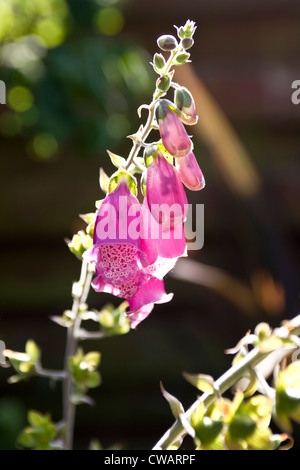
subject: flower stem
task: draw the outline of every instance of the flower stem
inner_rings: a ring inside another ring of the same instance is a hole
[[[76,352],[78,341],[78,336],[77,331],[80,329],[81,319],[79,315],[81,305],[85,303],[88,295],[93,274],[93,272],[85,261],[82,261],[80,279],[73,289],[73,300],[72,311],[73,321],[72,325],[68,328],[65,355],[65,363],[64,368],[66,376],[64,383],[63,398],[63,402],[65,429],[64,450],[72,450],[73,446],[73,441],[75,417],[75,405],[72,399],[74,388],[73,378],[69,370],[69,363],[70,359]]]
[[[133,146],[130,152],[125,166],[126,171],[135,160],[142,145],[148,136],[151,131],[154,127],[155,115],[155,105],[158,99],[166,94],[166,92],[163,92],[156,87],[154,92],[152,101],[149,106],[145,106],[149,111],[148,118],[146,123],[140,135],[137,139],[134,139]],[[173,65],[173,61],[177,53],[183,49],[180,47],[171,52],[168,60],[162,72],[163,75],[167,75]]]

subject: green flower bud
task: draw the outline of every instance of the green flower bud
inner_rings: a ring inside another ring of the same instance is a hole
[[[272,331],[270,326],[266,322],[262,322],[258,324],[255,329],[254,332],[258,337],[259,341],[262,341],[271,335]]]
[[[190,49],[193,45],[194,44],[194,40],[191,38],[184,38],[182,41],[182,47],[186,50]]]
[[[184,27],[181,26],[180,28],[177,28],[177,32],[180,39],[184,39],[185,37],[185,31]]]
[[[183,64],[189,59],[190,55],[188,52],[182,52],[184,53],[179,53],[175,58],[175,65],[181,65]]]
[[[160,70],[161,69],[165,66],[166,63],[164,58],[162,54],[156,53],[154,56],[153,61],[156,68]]]
[[[157,43],[160,49],[164,50],[165,51],[171,51],[175,49],[178,45],[177,41],[175,37],[171,35],[163,35],[158,38]]]
[[[161,91],[165,92],[168,91],[169,88],[171,84],[171,80],[169,76],[167,75],[159,77],[156,83],[156,87]]]

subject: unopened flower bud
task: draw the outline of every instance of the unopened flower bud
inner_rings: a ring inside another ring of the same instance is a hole
[[[177,41],[175,37],[171,35],[163,35],[158,38],[157,43],[160,48],[161,49],[165,51],[171,51],[175,49],[178,45]]]
[[[160,101],[156,109],[156,118],[158,122],[161,139],[164,146],[171,155],[176,158],[183,157],[189,154],[192,149],[192,143],[174,107],[170,101],[165,99]]]
[[[189,59],[190,55],[188,52],[184,52],[176,55],[175,60],[175,65],[183,65]]]
[[[183,48],[186,50],[190,49],[193,45],[194,44],[194,40],[191,38],[184,38],[181,43]]]
[[[168,91],[169,87],[170,87],[171,81],[170,77],[167,75],[159,77],[156,83],[156,88],[157,86],[158,90],[165,92]]]
[[[155,67],[160,70],[161,69],[165,66],[165,60],[162,54],[156,53],[153,59]]]
[[[184,185],[189,189],[193,191],[197,191],[203,189],[205,186],[205,180],[203,174],[192,151],[190,154],[184,157],[175,160],[175,165],[181,180]]]
[[[181,88],[176,89],[175,93],[174,98],[175,103],[178,109],[182,112],[181,119],[185,124],[192,125],[196,123],[198,119],[196,112],[194,100],[190,92],[184,87],[179,87]]]

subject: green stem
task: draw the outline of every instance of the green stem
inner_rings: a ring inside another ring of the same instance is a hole
[[[72,450],[73,446],[73,441],[75,417],[75,405],[73,402],[72,398],[74,391],[74,385],[72,376],[69,370],[69,360],[76,352],[78,341],[78,330],[80,329],[81,319],[79,315],[81,305],[85,303],[88,295],[93,274],[93,272],[85,261],[82,261],[80,280],[73,287],[73,304],[72,309],[73,323],[68,329],[65,356],[65,364],[64,368],[66,376],[64,383],[63,398],[63,402],[65,429],[64,450]]]
[[[132,148],[130,152],[124,169],[127,170],[130,166],[135,160],[141,147],[147,138],[149,134],[154,127],[155,117],[155,105],[158,99],[166,94],[166,92],[161,92],[156,86],[156,88],[153,94],[153,98],[151,104],[147,107],[149,111],[148,118],[146,123],[141,134],[138,139],[134,140]],[[168,60],[161,75],[167,75],[173,65],[173,61],[176,54],[182,50],[182,46],[178,46],[180,47],[171,52]]]

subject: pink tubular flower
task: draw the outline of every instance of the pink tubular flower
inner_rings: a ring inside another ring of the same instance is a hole
[[[172,227],[183,222],[187,213],[188,203],[184,189],[179,176],[174,166],[167,161],[160,150],[156,149],[152,155],[153,161],[149,165],[147,170],[146,187],[146,196],[149,209],[156,221],[164,226]]]
[[[147,240],[148,231],[146,225],[150,218],[148,213],[140,205],[137,199],[130,191],[126,182],[122,181],[113,192],[106,197],[99,208],[95,224],[92,248],[85,252],[83,256],[87,262],[95,264],[96,275],[92,283],[94,290],[98,292],[105,292],[120,297],[125,298],[129,305],[130,310],[127,314],[130,319],[132,328],[136,327],[152,310],[155,303],[164,303],[170,301],[174,294],[166,294],[164,287],[163,278],[175,264],[177,257],[170,259],[164,259],[159,253],[164,251],[159,245],[160,240]],[[183,244],[182,238],[179,243]]]
[[[186,156],[175,161],[175,165],[181,180],[184,185],[191,190],[195,191],[203,189],[205,185],[205,180],[203,174],[192,151],[190,154]]]
[[[147,276],[143,274],[142,267],[146,263],[145,254],[141,249],[141,239],[138,231],[130,230],[131,225],[141,217],[141,207],[137,199],[130,191],[125,181],[122,181],[116,189],[106,197],[99,208],[95,224],[92,248],[84,253],[85,260],[91,263],[95,263],[96,269],[96,277],[92,283],[92,287],[99,292],[107,292],[119,297],[129,297],[133,296],[143,283],[147,281]]]
[[[174,105],[167,100],[161,100],[156,109],[156,118],[159,125],[159,129],[162,142],[167,151],[174,157],[177,158],[183,157],[189,154],[192,149],[192,143],[180,118],[174,109]]]

